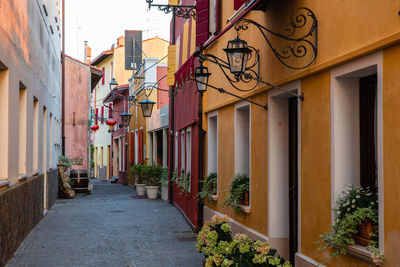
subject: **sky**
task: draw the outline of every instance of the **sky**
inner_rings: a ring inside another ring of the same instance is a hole
[[[92,60],[103,51],[111,48],[112,44],[116,43],[119,36],[124,35],[125,30],[143,30],[142,38],[147,39],[157,36],[169,41],[169,27],[171,18],[171,14],[166,14],[155,7],[148,10],[148,5],[145,0],[65,0],[65,38],[66,54],[82,61],[84,56],[84,41],[88,41],[88,45],[92,48]],[[154,0],[153,4],[166,4],[168,0]]]

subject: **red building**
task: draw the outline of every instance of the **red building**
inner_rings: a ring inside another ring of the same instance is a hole
[[[197,196],[199,191],[199,177],[202,177],[202,167],[199,160],[202,158],[199,153],[202,146],[200,141],[201,121],[202,114],[199,104],[201,100],[200,95],[197,91],[195,82],[190,79],[193,75],[195,67],[198,65],[198,60],[193,56],[196,49],[196,23],[193,18],[188,19],[176,17],[171,23],[171,45],[169,53],[175,54],[175,63],[176,69],[174,86],[171,88],[174,92],[169,103],[169,114],[170,138],[169,171],[171,180],[170,187],[170,199],[180,210],[195,231],[202,225],[202,207],[198,200]],[[194,5],[196,1],[190,0],[183,0],[181,5]],[[188,186],[182,188],[182,184],[184,184],[185,178]],[[168,60],[173,62],[174,58],[170,56]],[[169,62],[169,66],[174,65]]]
[[[126,184],[127,164],[127,146],[128,134],[125,127],[123,126],[120,114],[129,111],[127,98],[129,95],[129,84],[115,86],[105,98],[103,102],[111,111],[109,117],[114,119],[117,123],[111,128],[109,130],[111,137],[111,152],[110,166],[112,177],[118,179],[118,182],[122,184]]]

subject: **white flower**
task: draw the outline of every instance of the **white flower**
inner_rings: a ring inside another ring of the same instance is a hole
[[[357,201],[354,199],[350,202],[355,203]]]
[[[340,215],[342,213],[339,211],[338,210],[337,215]]]
[[[374,202],[371,202],[371,205],[374,205]]]
[[[361,197],[358,195],[357,194],[356,199],[359,199]]]
[[[355,208],[355,205],[352,205],[351,208]]]
[[[347,211],[350,211],[350,208],[347,208]]]

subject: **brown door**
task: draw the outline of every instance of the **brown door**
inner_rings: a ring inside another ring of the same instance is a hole
[[[298,193],[298,142],[298,100],[295,96],[289,99],[289,163],[289,241],[290,257],[290,261],[294,266],[294,256],[298,249]]]

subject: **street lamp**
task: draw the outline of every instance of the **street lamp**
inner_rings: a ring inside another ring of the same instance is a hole
[[[232,74],[236,76],[240,76],[242,74],[246,72],[247,66],[247,62],[251,54],[251,50],[248,47],[248,43],[244,40],[242,40],[238,37],[237,37],[233,40],[228,41],[227,48],[223,50],[226,52],[230,70]]]
[[[143,117],[151,117],[152,112],[155,102],[148,99],[147,99],[140,102],[138,103],[140,104],[142,109]]]
[[[113,77],[109,84],[110,88],[110,92],[113,88],[113,87],[118,86],[118,82],[116,81],[114,77]]]
[[[212,73],[209,73],[208,69],[209,68],[204,66],[202,60],[199,67],[196,67],[195,72],[196,85],[198,92],[203,93],[207,90],[207,86],[209,77],[211,74]]]
[[[128,113],[129,112],[125,112],[120,114],[123,126],[126,127],[130,126],[129,125],[132,114]]]

